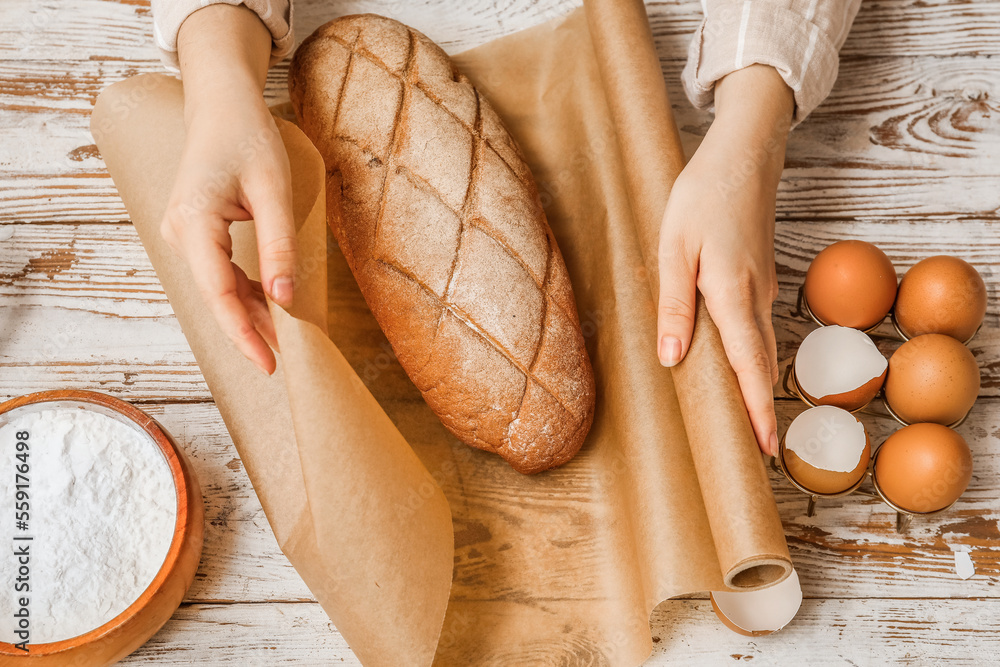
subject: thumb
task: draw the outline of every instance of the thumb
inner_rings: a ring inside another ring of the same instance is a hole
[[[671,367],[677,364],[685,355],[690,345],[694,324],[696,296],[697,266],[691,263],[679,252],[673,250],[660,253],[659,266],[659,280],[660,284],[657,323],[657,352],[660,363],[664,366]]]
[[[290,178],[286,164],[278,173],[256,182],[252,191],[247,193],[255,225],[262,285],[269,296],[279,305],[286,307],[292,305],[293,297],[297,240],[292,210]]]

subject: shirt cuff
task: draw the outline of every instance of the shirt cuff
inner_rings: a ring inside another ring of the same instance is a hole
[[[744,2],[729,11],[720,11],[706,18],[697,29],[689,48],[688,60],[682,74],[682,79],[687,96],[697,108],[708,109],[714,106],[714,90],[716,82],[728,74],[754,64],[762,64],[774,67],[794,93],[795,109],[792,124],[796,125],[806,118],[828,95],[837,77],[839,65],[838,48],[825,30],[799,13],[764,2]],[[842,42],[843,34],[832,38]]]
[[[296,43],[292,27],[292,7],[289,0],[152,0],[154,22],[153,30],[155,43],[160,52],[161,59],[166,67],[173,72],[179,72],[179,63],[177,51],[177,37],[182,23],[197,10],[213,4],[225,4],[235,6],[243,5],[255,12],[268,29],[272,37],[272,45],[270,65],[274,65],[292,52]]]

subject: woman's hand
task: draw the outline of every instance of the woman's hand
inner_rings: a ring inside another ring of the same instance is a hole
[[[271,49],[271,36],[257,16],[245,7],[215,4],[196,11],[183,23],[177,40],[185,94],[186,139],[179,170],[160,231],[174,251],[187,262],[198,288],[218,323],[241,352],[269,375],[277,366],[269,344],[276,346],[274,330],[264,295],[265,291],[278,305],[291,306],[293,295],[296,240],[292,211],[288,155],[262,95]],[[261,283],[251,280],[231,259],[230,221],[254,219],[260,264]]]
[[[674,366],[689,350],[694,322],[696,288],[703,294],[707,308],[718,327],[729,362],[735,370],[759,446],[765,454],[777,453],[777,438],[772,389],[778,378],[775,336],[771,319],[771,307],[777,293],[773,243],[776,192],[783,166],[786,140],[794,105],[792,92],[772,67],[755,65],[725,76],[716,86],[716,118],[697,151],[674,184],[662,223],[659,245],[660,294],[658,308],[658,357],[664,366]]]

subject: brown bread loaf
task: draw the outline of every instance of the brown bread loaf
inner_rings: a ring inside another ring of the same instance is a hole
[[[290,96],[301,127],[322,153],[327,169],[329,222],[365,298],[408,375],[445,426],[466,444],[499,454],[521,473],[535,473],[565,463],[578,452],[593,421],[595,384],[565,265],[540,203],[535,183],[520,151],[489,104],[435,43],[407,26],[376,15],[342,17],[319,28],[298,48],[289,73]]]

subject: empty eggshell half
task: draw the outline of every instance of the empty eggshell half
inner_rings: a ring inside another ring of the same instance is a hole
[[[797,573],[793,569],[789,576],[779,583],[764,589],[746,592],[719,591],[711,592],[710,597],[713,609],[721,621],[731,630],[745,636],[764,636],[781,629],[793,619],[801,605],[802,599],[802,591]]]
[[[794,368],[796,381],[807,399],[818,405],[831,405],[850,411],[857,410],[871,401],[882,387],[888,367],[888,362],[869,337],[861,330],[833,325],[818,328],[806,336],[795,355]]]
[[[864,427],[852,413],[833,406],[818,406],[801,413],[791,424],[784,438],[783,466],[788,476],[800,485],[814,493],[831,495],[845,492],[860,481],[866,473],[871,454],[870,442]]]

